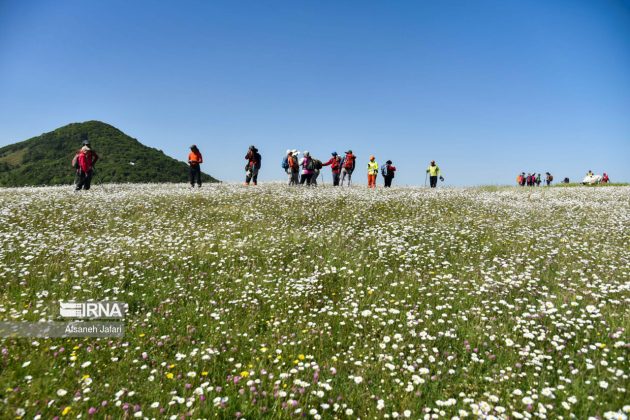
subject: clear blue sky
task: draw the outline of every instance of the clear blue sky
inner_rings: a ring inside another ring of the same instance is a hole
[[[243,157],[249,144],[257,144],[263,155],[262,180],[285,179],[279,164],[286,148],[308,149],[317,157],[328,158],[332,150],[354,149],[362,167],[371,153],[381,162],[391,158],[400,170],[395,182],[422,185],[427,162],[436,158],[449,185],[512,184],[518,171],[552,172],[557,180],[565,176],[581,178],[587,170],[607,171],[614,181],[630,181],[630,2],[621,0],[565,1],[448,0],[422,1],[202,1],[0,0],[0,146],[33,137],[71,122],[99,119],[174,157],[185,160],[189,144],[198,144],[206,160],[203,170],[223,180],[242,180]]]

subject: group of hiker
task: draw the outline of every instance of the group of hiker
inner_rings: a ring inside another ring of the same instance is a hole
[[[352,183],[352,176],[356,168],[357,157],[350,149],[344,152],[343,158],[335,151],[331,152],[331,157],[325,162],[312,156],[308,150],[301,153],[295,149],[287,149],[285,154],[280,165],[287,175],[288,179],[288,185],[299,185],[316,186],[323,167],[330,166],[331,170],[333,186],[343,186],[346,181],[349,187]],[[376,181],[379,171],[379,166],[374,156],[370,156],[369,162],[367,164],[368,188],[376,188]],[[391,160],[387,160],[380,168],[380,172],[384,179],[384,187],[391,187],[392,181],[395,176],[396,169]]]
[[[523,172],[517,176],[516,181],[519,186],[540,186],[542,181],[541,174],[531,173],[526,174]],[[584,184],[593,184],[606,183],[610,182],[609,177],[605,172],[601,175],[595,175],[590,169],[582,182]],[[554,177],[549,172],[545,172],[545,180],[547,187],[552,184]],[[571,181],[566,176],[562,182],[562,183],[567,184]]]
[[[352,183],[352,176],[356,168],[357,157],[350,149],[345,152],[343,157],[333,150],[330,158],[325,162],[313,157],[308,151],[300,152],[295,149],[287,149],[281,165],[287,174],[289,185],[299,185],[316,186],[323,167],[330,165],[331,169],[333,186],[343,186],[346,181],[349,187]],[[91,148],[90,141],[86,139],[82,142],[82,148],[77,151],[71,163],[76,171],[75,187],[77,191],[82,189],[89,190],[94,172],[94,166],[99,159],[97,153]],[[397,170],[392,161],[388,160],[380,167],[373,154],[367,163],[367,170],[368,188],[376,189],[376,182],[379,171],[384,181],[384,187],[390,188]],[[261,166],[262,156],[255,146],[251,145],[246,153],[245,178],[244,186],[257,185],[258,177]],[[201,166],[203,158],[199,148],[193,144],[188,155],[189,175],[189,181],[192,188],[202,186]],[[440,170],[434,160],[426,169],[426,173],[430,180],[430,187],[435,188],[439,179],[443,181]]]
[[[536,174],[537,173],[528,173],[526,176],[524,171],[520,174],[516,178],[517,185],[524,186],[540,186],[542,179],[540,173]],[[549,172],[545,172],[545,181],[547,186],[550,186],[554,178]]]
[[[325,163],[311,155],[309,151],[300,152],[295,149],[287,149],[281,165],[288,178],[288,185],[300,185],[315,186],[323,168],[327,166],[331,168],[333,186],[343,186],[346,181],[349,187],[352,183],[352,176],[356,168],[357,157],[350,149],[344,152],[344,157],[340,156],[336,151],[331,152],[331,156]],[[72,166],[76,169],[75,191],[89,190],[94,173],[94,166],[99,159],[98,155],[91,147],[90,141],[86,138],[82,142],[82,147],[76,153],[72,161]],[[377,163],[375,156],[371,155],[367,164],[367,186],[372,189],[376,188],[376,181],[380,171],[387,189],[391,186],[397,170],[392,161],[388,160],[381,166]],[[257,185],[258,176],[261,166],[262,156],[255,146],[251,145],[246,153],[245,178],[244,186]],[[202,186],[201,165],[204,158],[196,145],[192,145],[188,157],[190,186]],[[533,172],[526,175],[524,171],[516,176],[516,183],[521,186],[540,186],[542,182],[541,174]],[[429,179],[431,188],[436,188],[438,180],[444,181],[439,166],[432,160],[426,170],[426,174]],[[609,176],[604,171],[603,175],[596,175],[589,170],[583,183],[606,183],[610,182]],[[554,178],[550,172],[545,172],[545,182],[547,186],[551,185]],[[569,179],[565,178],[563,182],[568,183]]]

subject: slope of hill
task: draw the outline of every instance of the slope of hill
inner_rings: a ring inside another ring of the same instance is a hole
[[[88,138],[94,150],[99,154],[100,160],[96,166],[96,182],[186,182],[188,175],[187,164],[167,156],[160,150],[143,145],[137,140],[128,136],[113,126],[97,121],[90,121],[81,123],[74,123],[30,139],[0,148],[0,186],[55,185],[73,183],[74,171],[70,163],[77,150],[81,147],[82,139]],[[217,182],[217,180],[206,174],[202,174],[204,182]]]

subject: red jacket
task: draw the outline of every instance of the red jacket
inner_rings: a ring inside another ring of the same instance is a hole
[[[99,160],[98,155],[94,151],[90,150],[84,151],[80,150],[75,157],[77,163],[79,168],[82,172],[86,173],[90,172],[93,168],[94,164]]]
[[[330,160],[322,164],[322,166],[327,166],[331,165],[332,173],[336,174],[340,173],[341,167],[341,160],[342,159],[337,156],[332,156]]]

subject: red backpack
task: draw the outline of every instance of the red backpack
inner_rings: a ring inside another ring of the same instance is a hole
[[[345,157],[344,164],[344,168],[348,169],[352,169],[354,167],[354,163],[355,157],[353,154],[347,154]]]

